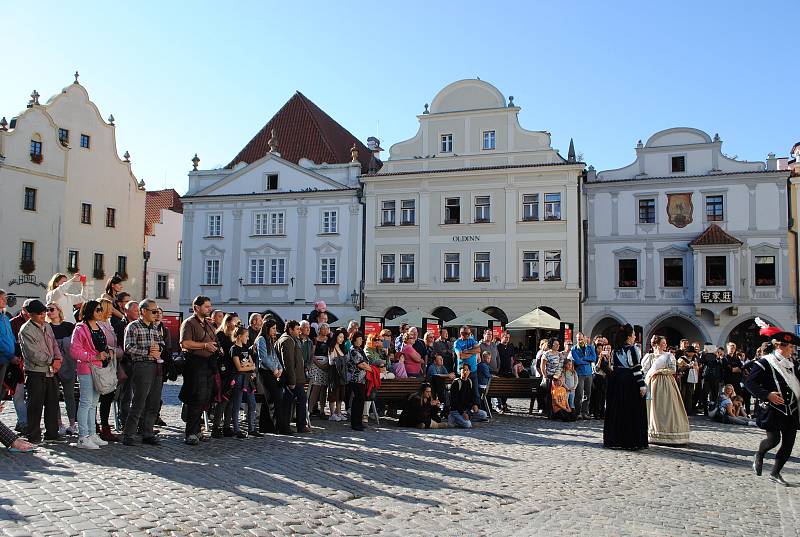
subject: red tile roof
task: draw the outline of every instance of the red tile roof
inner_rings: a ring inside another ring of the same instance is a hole
[[[359,152],[359,160],[362,166],[362,173],[367,173],[371,154],[368,148],[352,134],[311,101],[298,91],[283,106],[225,168],[233,168],[238,162],[252,163],[264,157],[269,151],[268,141],[274,128],[277,140],[277,149],[283,159],[297,164],[301,158],[307,158],[319,164],[324,162],[330,164],[351,162],[350,148],[355,144]]]
[[[692,241],[690,242],[690,246],[728,245],[740,245],[742,242],[724,231],[716,224],[711,223],[705,231]]]
[[[161,222],[161,210],[166,208],[182,215],[183,209],[179,194],[173,189],[166,189],[159,191],[150,191],[146,192],[145,222],[145,235],[154,235],[154,224]]]

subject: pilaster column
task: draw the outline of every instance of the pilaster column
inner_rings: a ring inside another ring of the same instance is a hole
[[[315,271],[318,269],[316,260],[310,260],[306,259],[307,244],[308,240],[307,231],[307,222],[308,208],[302,205],[297,207],[298,220],[296,270],[295,302],[304,303],[306,299],[307,288],[306,283],[307,274],[311,273],[313,284]]]
[[[244,277],[241,271],[242,243],[242,209],[236,208],[232,211],[233,221],[233,241],[231,251],[229,252],[231,261],[231,268],[229,281],[230,289],[230,301],[239,301],[242,288],[239,282],[239,277]]]
[[[756,184],[748,184],[749,204],[749,217],[748,230],[753,231],[757,229],[757,205]]]
[[[418,253],[419,259],[418,284],[418,288],[423,289],[427,289],[431,288],[431,281],[432,275],[437,273],[431,267],[431,259],[429,237],[430,239],[430,200],[431,194],[427,189],[427,185],[422,185],[419,197],[419,211],[417,212],[416,219],[419,225],[418,230],[419,236],[415,239],[409,236],[409,242],[419,244],[419,249]]]
[[[193,258],[194,248],[193,244],[194,230],[195,210],[184,207],[183,216],[182,250],[181,269],[181,280],[180,303],[186,303],[192,301],[192,282],[201,282],[192,272],[194,267]],[[203,268],[199,267],[202,273]]]
[[[618,236],[619,220],[619,205],[618,192],[612,192],[611,195],[612,206],[611,210],[612,222],[612,227],[611,236]]]
[[[645,299],[655,299],[656,297],[655,289],[654,250],[653,244],[651,241],[647,241],[645,251]]]
[[[362,235],[359,216],[360,212],[360,206],[355,196],[354,196],[349,207],[348,235],[344,241],[350,244],[344,249],[347,267],[347,288],[343,290],[340,289],[340,295],[344,294],[345,298],[343,303],[349,303],[349,297],[352,290],[359,292],[359,277],[361,270],[361,247],[362,243],[361,239]],[[344,265],[343,259],[339,259],[340,264]]]

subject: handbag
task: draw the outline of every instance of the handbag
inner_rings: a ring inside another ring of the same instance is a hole
[[[104,395],[112,392],[116,389],[118,381],[117,374],[117,365],[115,356],[112,355],[108,364],[106,367],[98,367],[90,363],[90,370],[94,389],[100,394]]]
[[[687,383],[692,384],[697,384],[698,380],[697,370],[693,367],[691,367],[688,372],[687,375]]]

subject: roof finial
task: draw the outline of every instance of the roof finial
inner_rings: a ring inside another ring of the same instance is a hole
[[[576,162],[576,158],[573,140],[571,137],[568,152],[568,156],[567,158],[568,162]]]
[[[0,130],[5,131],[9,130],[8,129],[8,123],[5,116],[3,116],[1,120],[0,118]]]
[[[79,76],[79,72],[76,70],[74,74],[74,84],[78,84],[80,82],[78,81],[80,74]]]
[[[513,107],[515,106],[514,101],[514,97],[515,96],[511,95],[509,97],[508,108]]]
[[[141,190],[144,190],[145,188],[145,181],[142,179],[141,179],[138,184],[138,188]]]
[[[112,126],[116,125],[114,124],[115,120],[113,114],[111,114],[108,119],[108,123]]]
[[[637,148],[642,148],[643,146],[642,140],[640,138],[637,143]]]
[[[125,162],[130,162],[130,155],[127,149],[123,156]]]
[[[276,136],[275,129],[272,129],[270,134],[272,135],[268,141],[268,144],[270,148],[270,153],[278,154],[278,141]]]
[[[351,163],[359,163],[358,159],[359,153],[356,143],[354,142],[350,150],[351,154]]]
[[[720,137],[718,133],[715,133],[713,140],[714,142],[718,142],[720,141]]]
[[[39,100],[40,94],[34,89],[30,96],[31,96],[30,106],[31,105],[40,105]]]
[[[425,102],[423,114],[429,114],[429,104]]]
[[[198,166],[200,162],[200,160],[196,152],[194,156],[191,160],[191,161],[193,165],[193,171],[197,171],[198,170]]]

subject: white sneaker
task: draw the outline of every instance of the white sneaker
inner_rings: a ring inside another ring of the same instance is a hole
[[[77,447],[83,449],[94,450],[98,450],[101,448],[97,444],[93,442],[91,436],[83,437],[78,439]]]
[[[90,435],[89,437],[92,442],[98,446],[105,446],[109,443],[101,439],[98,435],[94,434],[95,435]]]

